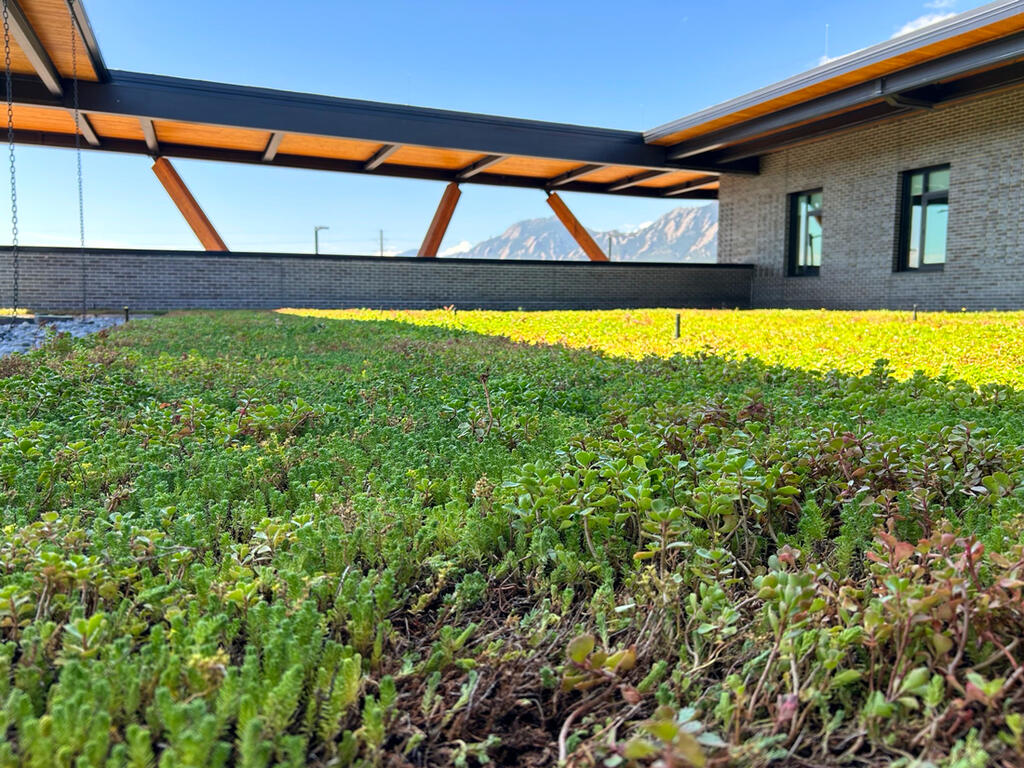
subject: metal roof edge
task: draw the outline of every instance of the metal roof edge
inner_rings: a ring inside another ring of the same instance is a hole
[[[850,53],[781,81],[645,131],[643,135],[646,142],[654,142],[704,123],[828,80],[885,60],[991,24],[1024,13],[1024,0],[997,0],[972,10],[963,12],[949,19]]]

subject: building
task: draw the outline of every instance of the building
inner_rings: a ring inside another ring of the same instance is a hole
[[[671,155],[681,160],[720,161],[760,158],[758,175],[723,174],[719,190],[719,263],[755,264],[752,305],[772,307],[876,308],[947,310],[1024,309],[1024,9],[1019,2],[997,2],[830,62],[811,71],[647,132],[646,140],[674,147]]]
[[[838,59],[795,77],[643,133],[336,98],[107,69],[81,1],[10,0],[11,134],[18,143],[151,155],[153,170],[209,254],[45,248],[0,251],[0,285],[22,285],[27,306],[70,309],[129,305],[151,308],[306,305],[557,307],[677,305],[853,308],[1024,309],[1024,0],[1001,0]],[[177,157],[435,180],[444,184],[437,210],[416,259],[390,259],[232,253],[170,164]],[[559,191],[663,198],[720,200],[719,264],[697,268],[612,264],[562,200]],[[455,264],[434,258],[464,187],[479,183],[537,189],[593,262],[568,269],[541,262]]]

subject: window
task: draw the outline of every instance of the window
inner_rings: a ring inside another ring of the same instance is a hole
[[[898,270],[942,270],[946,257],[948,214],[948,194],[950,171],[949,165],[905,172],[902,181],[902,207],[900,219],[900,228]]]
[[[819,274],[822,254],[822,189],[817,189],[789,195],[789,272],[790,276]]]

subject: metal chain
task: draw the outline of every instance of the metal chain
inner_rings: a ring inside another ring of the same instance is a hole
[[[2,8],[6,85],[8,142],[9,148],[10,182],[12,233],[12,273],[13,280],[12,303],[12,313],[16,316],[19,303],[19,246],[16,179],[13,103],[13,89],[11,63],[11,54],[10,33],[8,9],[8,0],[2,0]]]
[[[75,0],[68,0],[69,14],[71,29],[72,79],[73,87],[73,111],[75,130],[75,140],[80,244],[81,292],[81,310],[83,317],[86,313],[87,304],[84,207],[81,139],[81,118],[79,100],[78,62],[77,51],[77,26],[74,5]]]

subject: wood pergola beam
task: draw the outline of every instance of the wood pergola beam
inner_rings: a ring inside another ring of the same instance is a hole
[[[608,257],[562,200],[557,193],[548,192],[547,202],[558,218],[591,261],[609,261]]]
[[[169,161],[163,157],[157,157],[152,167],[155,174],[206,251],[228,251],[227,247],[183,181]]]
[[[446,186],[427,232],[418,253],[418,257],[431,258],[436,258],[442,242],[461,194],[458,183],[452,182]]]

